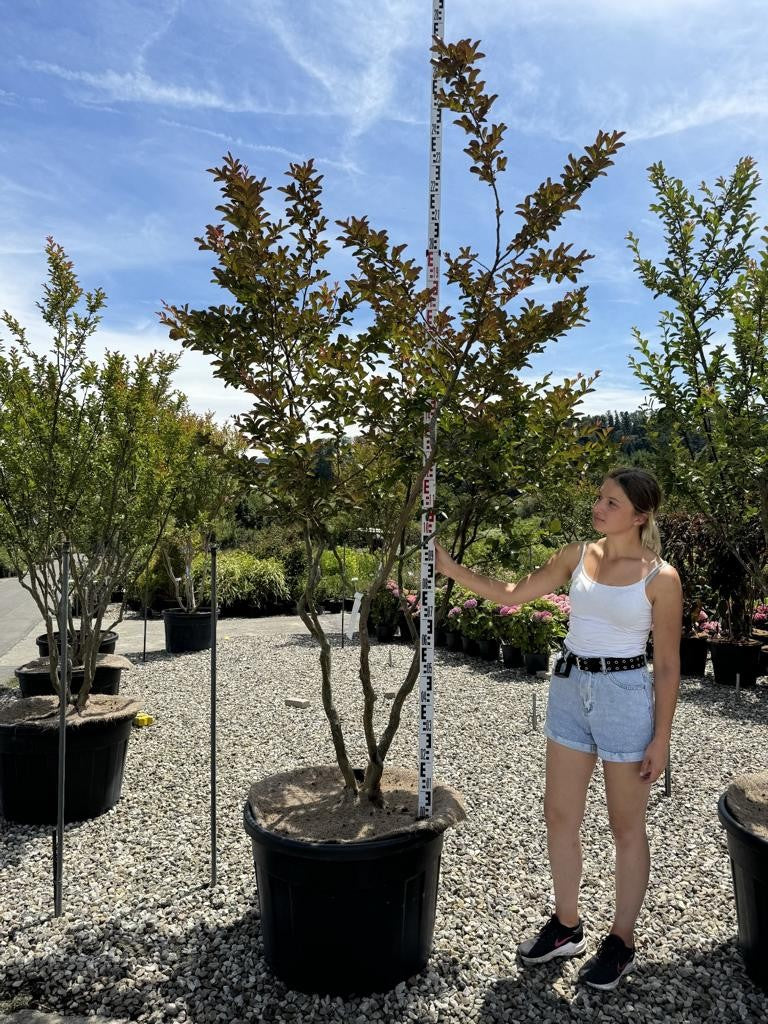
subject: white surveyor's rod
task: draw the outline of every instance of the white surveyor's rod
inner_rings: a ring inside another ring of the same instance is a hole
[[[418,818],[424,818],[432,816],[433,744],[434,613],[435,609],[435,557],[433,536],[435,523],[434,502],[436,494],[436,470],[434,464],[424,478],[422,493],[421,582],[420,650],[420,717],[419,750],[420,760]],[[439,305],[440,244],[440,181],[442,138],[441,110],[437,97],[439,81],[433,65],[431,96],[429,167],[428,242],[426,255],[427,285],[432,292],[426,321],[432,326],[437,316]],[[424,465],[430,457],[435,443],[435,428],[431,423],[435,407],[434,399],[424,416]],[[432,37],[442,39],[444,24],[444,0],[433,0]],[[434,343],[428,338],[428,347]]]

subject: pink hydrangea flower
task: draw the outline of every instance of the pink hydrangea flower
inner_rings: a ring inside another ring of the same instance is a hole
[[[471,598],[464,602],[463,606],[465,609],[469,609],[476,608],[478,604],[477,599]]]
[[[448,617],[454,617],[461,614],[461,608],[457,606],[453,606],[448,613]]]

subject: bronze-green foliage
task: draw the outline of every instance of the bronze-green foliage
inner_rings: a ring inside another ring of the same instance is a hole
[[[290,600],[282,563],[277,559],[257,559],[246,551],[228,550],[217,554],[217,602],[222,606],[222,610],[241,610],[245,608],[263,611]],[[200,553],[193,558],[192,571],[195,587],[204,603],[211,605],[210,556]]]
[[[683,496],[688,507],[705,515],[740,568],[740,580],[731,571],[719,597],[719,611],[732,635],[747,636],[751,628],[751,592],[766,592],[765,561],[768,533],[768,235],[762,235],[759,251],[753,252],[758,220],[754,207],[760,181],[754,160],[742,158],[729,178],[720,177],[713,188],[702,181],[698,196],[657,162],[648,171],[657,200],[649,207],[657,216],[664,233],[666,253],[658,263],[641,256],[638,238],[631,232],[627,235],[640,281],[665,305],[659,319],[660,341],[655,347],[635,329],[639,357],[630,362],[647,391],[654,415],[649,424],[656,466],[666,490]],[[755,543],[755,529],[762,537],[761,543]]]
[[[102,363],[86,358],[86,344],[96,331],[106,299],[101,289],[85,293],[62,247],[49,238],[46,248],[48,275],[39,309],[53,336],[50,350],[41,355],[30,346],[23,326],[7,311],[1,317],[14,342],[0,357],[0,537],[25,588],[31,593],[46,623],[51,653],[51,679],[57,688],[57,654],[53,639],[61,588],[61,545],[64,540],[71,544],[70,591],[83,611],[78,644],[71,649],[72,658],[86,667],[77,706],[83,707],[92,684],[101,627],[113,590],[130,582],[145,564],[183,490],[182,468],[189,451],[180,421],[186,399],[170,386],[179,357],[156,352],[130,361],[118,352],[107,352]],[[68,630],[75,632],[70,609]]]
[[[361,214],[337,221],[340,242],[355,264],[346,281],[331,283],[327,267],[329,222],[322,210],[322,183],[313,161],[291,164],[279,191],[284,201],[281,213],[274,213],[268,185],[230,153],[212,172],[221,189],[220,223],[208,226],[198,245],[215,257],[214,278],[228,295],[223,303],[194,311],[187,306],[166,306],[162,318],[176,341],[212,356],[215,375],[253,396],[252,410],[238,420],[249,441],[269,462],[251,466],[254,480],[286,521],[302,521],[309,573],[297,608],[320,649],[323,703],[346,790],[379,801],[383,764],[399,723],[402,707],[419,673],[418,649],[378,736],[374,724],[375,691],[371,683],[367,621],[371,603],[390,576],[421,497],[421,481],[437,458],[450,458],[450,439],[436,425],[471,413],[480,416],[488,443],[516,417],[518,438],[546,438],[553,422],[566,423],[577,395],[586,394],[590,381],[570,379],[558,388],[531,387],[520,378],[531,357],[587,319],[586,291],[577,281],[590,254],[551,238],[597,178],[605,174],[620,146],[620,132],[601,132],[580,156],[569,156],[559,179],[548,178],[516,207],[517,226],[508,233],[498,187],[507,162],[502,150],[505,125],[488,121],[493,101],[479,77],[479,46],[467,40],[434,46],[434,66],[442,84],[440,99],[465,134],[471,169],[487,190],[496,237],[490,252],[481,256],[469,243],[445,255],[445,278],[456,301],[429,318],[430,291],[424,287],[422,270],[396,240]],[[331,648],[316,611],[316,590],[323,551],[339,544],[329,525],[338,515],[360,516],[375,483],[381,517],[381,564],[362,601],[360,620],[360,672],[367,765],[362,788],[356,782],[334,698]],[[523,296],[526,289],[539,281],[564,285],[551,305]],[[422,445],[425,412],[435,444],[429,463],[423,464]],[[345,441],[346,432],[366,440],[364,457]]]

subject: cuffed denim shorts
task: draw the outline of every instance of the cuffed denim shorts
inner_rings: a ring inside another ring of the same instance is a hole
[[[569,748],[596,754],[604,761],[619,762],[638,762],[643,760],[646,748],[654,736],[654,703],[653,684],[647,667],[617,672],[586,672],[573,665],[569,677],[551,676],[544,732],[550,739]]]

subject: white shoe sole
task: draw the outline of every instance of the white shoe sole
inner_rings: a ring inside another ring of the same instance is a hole
[[[582,938],[581,942],[575,943],[570,942],[562,945],[539,957],[533,958],[523,953],[518,946],[518,952],[523,963],[527,965],[532,965],[545,963],[557,958],[560,958],[577,956],[585,952],[587,944],[586,939]]]
[[[605,991],[613,990],[618,986],[622,978],[635,969],[635,962],[631,960],[625,967],[621,973],[613,982],[600,984],[583,979],[580,979],[583,983],[588,985],[592,988]]]

